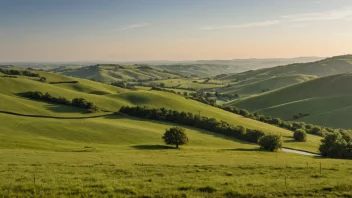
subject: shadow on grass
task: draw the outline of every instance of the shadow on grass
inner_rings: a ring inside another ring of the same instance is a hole
[[[86,114],[90,114],[90,112],[84,109],[66,105],[50,104],[45,106],[46,109],[52,111],[56,113],[77,113]]]
[[[295,140],[285,140],[282,142],[287,143],[298,142]]]
[[[239,151],[254,152],[270,152],[268,151],[263,149],[257,148],[235,148],[233,149],[221,149],[224,151]]]
[[[134,148],[140,150],[160,150],[173,149],[177,149],[174,147],[163,145],[134,145],[136,146],[131,146]]]

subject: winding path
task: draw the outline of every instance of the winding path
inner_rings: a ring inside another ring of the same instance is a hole
[[[322,156],[316,153],[309,152],[301,150],[297,150],[289,148],[284,147],[283,149],[282,147],[282,151],[287,152],[299,154],[303,155],[312,156],[316,156],[314,157],[320,156]]]

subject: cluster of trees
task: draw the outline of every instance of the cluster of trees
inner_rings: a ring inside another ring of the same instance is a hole
[[[325,133],[332,132],[335,130],[333,129],[310,124],[306,124],[302,122],[294,122],[281,120],[280,118],[272,118],[271,116],[267,116],[256,113],[252,114],[248,111],[244,109],[239,109],[235,107],[233,107],[217,105],[217,107],[230,112],[252,119],[262,122],[280,127],[294,132],[299,129],[303,130],[307,133],[320,136],[324,136]]]
[[[334,158],[341,158],[352,159],[352,136],[346,133],[342,133],[334,132],[335,133],[330,133],[326,135],[324,139],[322,140],[322,144],[320,145],[319,150],[323,157],[324,156]]]
[[[58,104],[67,105],[71,105],[76,107],[83,108],[87,109],[93,112],[97,111],[99,110],[96,105],[92,102],[86,100],[82,98],[75,98],[71,100],[71,101],[63,97],[55,97],[51,95],[48,93],[43,93],[39,91],[28,91],[30,92],[21,93],[20,95],[24,97],[36,100],[39,100],[51,103]]]
[[[30,71],[26,70],[22,70],[8,69],[4,69],[0,68],[0,72],[8,75],[19,75],[33,77],[39,77],[41,76],[37,73],[34,73]]]
[[[180,87],[181,85],[172,86],[168,86],[164,83],[151,83],[147,84],[139,83],[136,85],[140,86],[149,87],[158,87],[163,88],[176,89],[185,90],[192,91],[196,91],[196,89],[194,88],[189,87],[185,88],[184,87]]]
[[[127,82],[112,82],[111,85],[118,87],[129,89],[136,89],[134,85]]]
[[[240,96],[236,93],[231,93],[233,94],[229,93],[225,93],[221,94],[222,93],[215,92],[215,97],[220,100],[225,100],[225,101],[229,100],[233,100],[239,98]]]
[[[265,140],[265,139],[261,142],[259,141],[261,138],[266,136],[264,132],[259,130],[246,129],[242,126],[235,126],[223,121],[219,121],[214,118],[210,118],[191,113],[189,112],[170,110],[163,108],[150,108],[137,106],[135,107],[130,107],[124,106],[120,108],[119,112],[125,114],[132,116],[155,120],[166,121],[170,122],[194,127],[207,130],[216,133],[237,138],[246,141],[254,143],[259,143],[262,148],[269,150],[274,151],[282,147],[281,138],[276,138],[277,142],[273,143],[276,145],[268,145],[270,141]],[[274,147],[276,149],[271,149]]]
[[[293,119],[297,119],[311,115],[307,113],[299,113],[295,115],[294,114]]]

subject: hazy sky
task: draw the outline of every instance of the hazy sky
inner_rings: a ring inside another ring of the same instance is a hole
[[[352,0],[0,0],[0,61],[60,61],[103,60],[176,60],[209,59],[257,58],[291,57],[304,56],[329,56],[352,53]]]

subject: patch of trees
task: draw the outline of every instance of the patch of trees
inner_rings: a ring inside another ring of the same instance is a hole
[[[4,69],[0,68],[0,72],[8,75],[18,75],[22,76],[35,77],[39,77],[41,76],[37,73],[34,73],[30,71],[26,70],[22,70],[10,69]]]
[[[95,112],[99,110],[97,106],[92,102],[85,100],[87,99],[81,98],[75,98],[71,100],[71,101],[63,97],[55,97],[51,95],[48,93],[43,93],[39,91],[31,91],[27,92],[19,94],[20,96],[32,99],[37,100],[43,101],[55,104],[70,105],[81,108],[87,109],[93,112]]]
[[[293,119],[297,119],[311,115],[307,113],[299,113],[295,115],[294,114]]]
[[[269,124],[274,125],[278,127],[286,129],[294,132],[298,129],[303,129],[307,132],[306,133],[315,135],[323,137],[326,133],[337,131],[331,128],[325,127],[309,124],[307,124],[303,122],[294,122],[281,120],[280,118],[272,118],[271,116],[267,116],[256,113],[253,114],[248,111],[244,109],[239,109],[235,107],[231,107],[227,106],[219,105],[194,98],[191,97],[191,99],[194,99],[200,102],[213,106],[224,110],[230,112],[255,120]],[[345,130],[341,130],[339,131],[343,131]]]
[[[171,110],[163,108],[156,108],[140,107],[141,106],[132,107],[124,106],[120,108],[119,112],[127,115],[132,116],[148,119],[171,122],[176,123],[182,125],[190,126],[220,134],[232,137],[253,143],[257,143],[260,138],[267,135],[263,131],[257,130],[247,129],[242,126],[235,126],[228,123],[224,121],[219,121],[214,118],[210,118],[202,116],[188,112]],[[277,148],[283,145],[276,142],[274,146],[261,146],[265,149],[274,151],[278,149],[270,149],[274,147]]]
[[[194,88],[189,87],[185,88],[184,87],[180,87],[181,85],[172,86],[168,86],[164,83],[151,83],[147,84],[139,83],[136,85],[146,87],[159,87],[163,88],[176,89],[185,90],[192,91],[196,91],[196,89]]]
[[[118,87],[124,88],[127,89],[136,89],[134,85],[126,82],[112,82],[111,85]]]
[[[60,81],[56,82],[51,82],[48,84],[75,84],[79,82],[77,81]]]
[[[233,94],[229,93],[224,93],[222,94],[218,92],[215,92],[215,97],[216,95],[217,99],[226,101],[228,100],[232,100],[236,99],[240,97],[237,93],[231,93]]]
[[[339,158],[352,159],[352,136],[343,133],[343,134],[336,132],[332,133],[330,133],[326,135],[324,139],[321,140],[322,144],[320,145],[319,150],[322,156],[324,156],[334,158]]]

